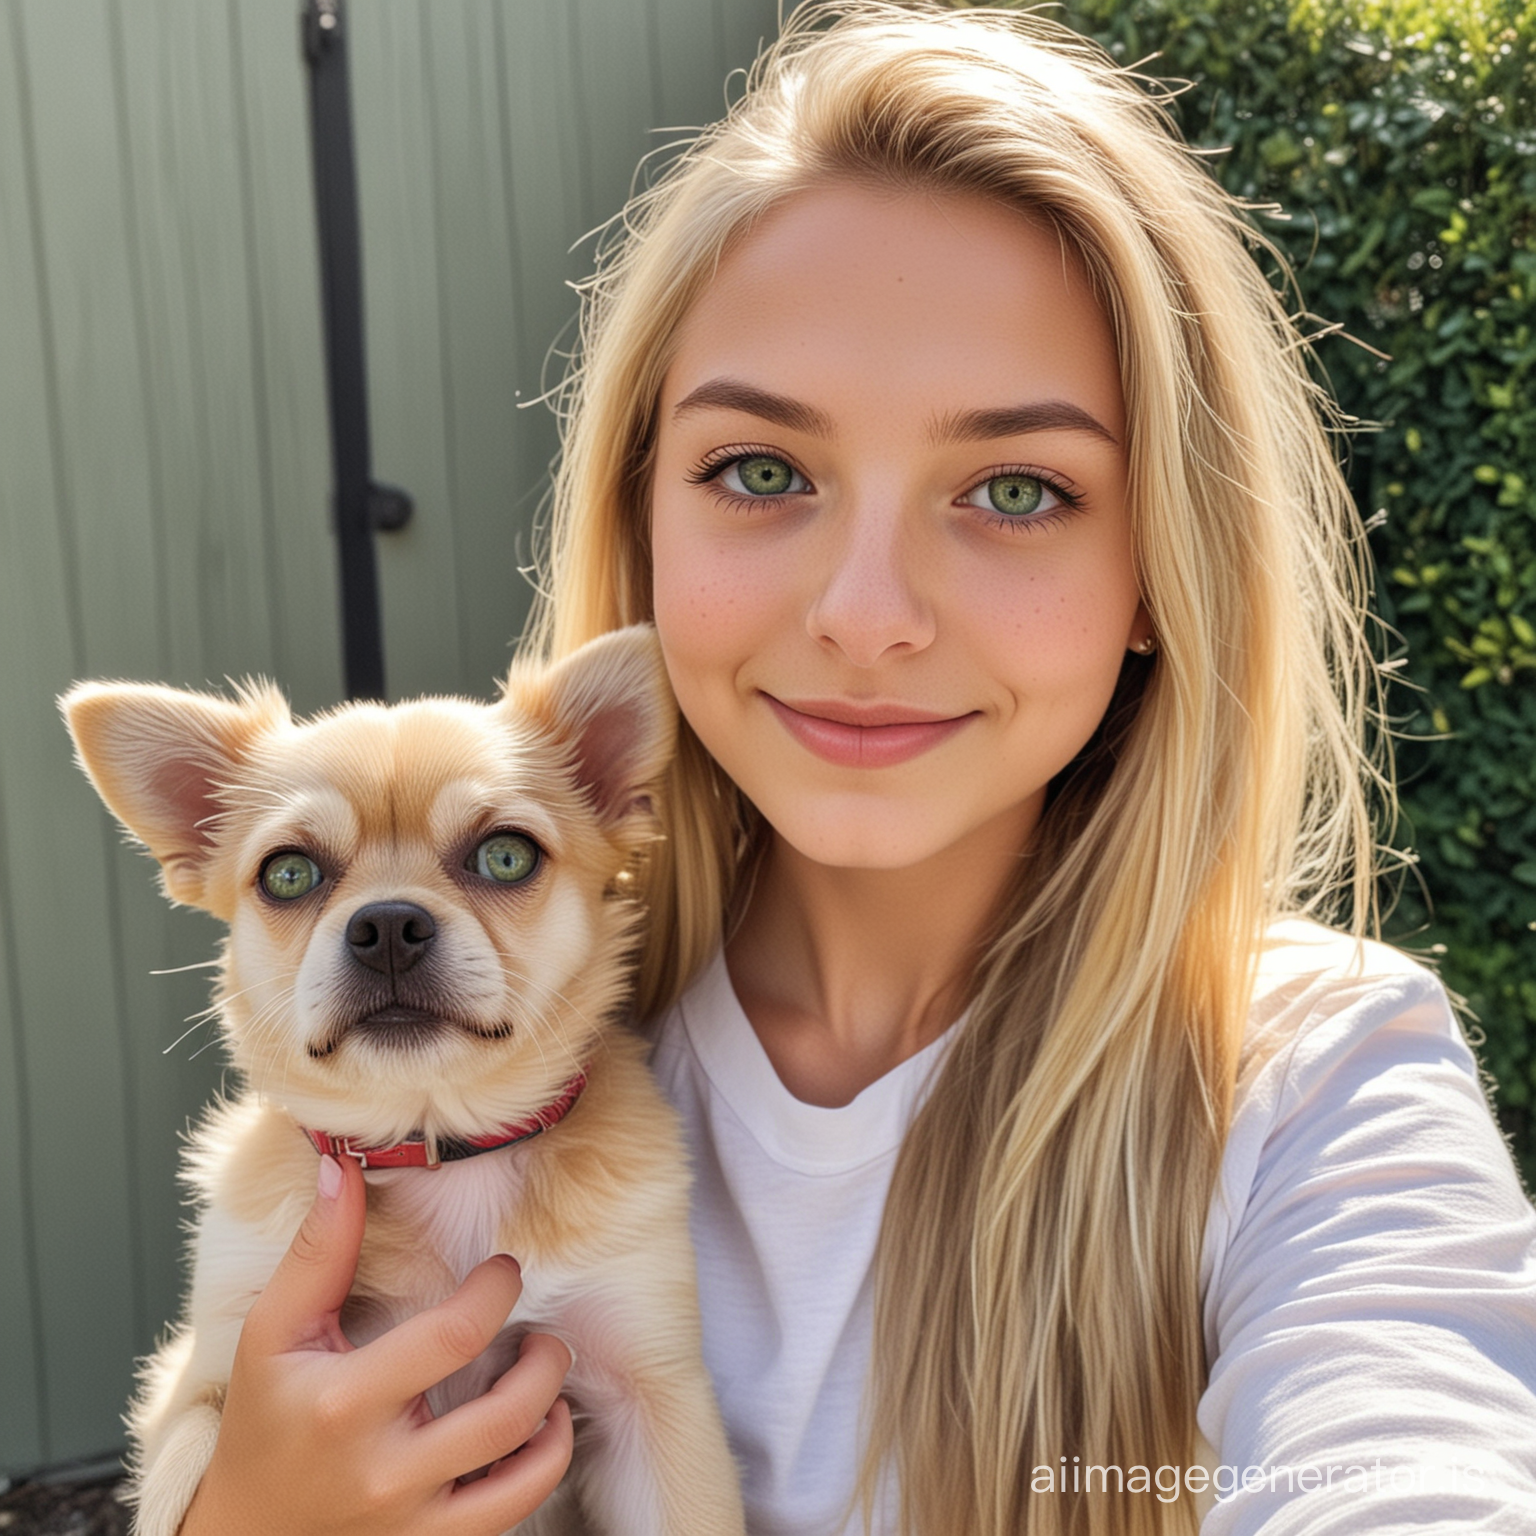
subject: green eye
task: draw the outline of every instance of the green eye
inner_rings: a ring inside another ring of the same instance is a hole
[[[762,496],[783,494],[792,489],[797,475],[790,465],[774,457],[760,455],[743,459],[733,466],[741,486],[748,494]]]
[[[530,839],[519,834],[497,833],[478,845],[467,866],[483,877],[504,884],[513,884],[525,881],[535,873],[541,861],[541,849]]]
[[[261,884],[269,896],[281,901],[292,900],[307,894],[318,886],[323,878],[322,871],[313,860],[298,852],[285,852],[273,855],[263,864],[260,875]]]
[[[995,510],[1009,516],[1023,516],[1035,511],[1043,500],[1045,488],[1038,479],[1028,475],[1011,474],[992,477],[986,484],[986,492],[991,505]]]

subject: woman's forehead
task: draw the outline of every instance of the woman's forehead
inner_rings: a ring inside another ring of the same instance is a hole
[[[1123,442],[1124,409],[1112,326],[1077,255],[1054,229],[1002,204],[966,194],[899,191],[838,182],[788,198],[725,254],[713,279],[684,318],[663,393],[663,412],[730,403],[720,383],[746,386],[803,406],[804,426],[833,432],[842,409],[875,393],[934,435],[979,412],[1053,401],[1074,407]]]

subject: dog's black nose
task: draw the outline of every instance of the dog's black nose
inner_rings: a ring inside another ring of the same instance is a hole
[[[435,936],[435,922],[428,912],[416,904],[405,902],[378,902],[360,908],[347,923],[346,938],[353,955],[360,963],[385,975],[399,974],[411,968],[427,950]]]

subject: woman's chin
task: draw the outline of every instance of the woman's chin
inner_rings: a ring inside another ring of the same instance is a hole
[[[1033,805],[1011,806],[1005,812],[967,816],[954,803],[938,806],[929,803],[910,805],[842,795],[824,802],[800,798],[781,805],[758,805],[780,841],[808,861],[827,868],[875,871],[903,871],[946,861],[946,856],[967,858],[983,851],[994,856],[1004,845],[1014,853],[1022,852],[1039,813]]]

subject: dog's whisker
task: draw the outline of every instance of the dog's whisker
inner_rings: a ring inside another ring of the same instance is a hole
[[[152,969],[147,974],[154,976],[161,976],[179,974],[195,970],[220,966],[223,962],[222,956],[209,959],[177,967]]]
[[[298,976],[301,967],[290,967],[285,970],[279,970],[270,975],[265,975],[247,986],[232,992],[221,992],[213,1006],[222,1006],[243,996],[260,987],[272,984],[272,982],[290,980]]]
[[[284,978],[281,973],[276,977],[265,978],[233,993],[221,994],[205,1008],[183,1018],[184,1023],[202,1022],[222,1014],[228,1009],[229,1005],[248,994]],[[297,969],[287,973],[288,977],[297,975]]]
[[[515,996],[508,999],[506,1010],[510,1015],[513,1030],[531,1043],[539,1053],[541,1071],[547,1071],[550,1065],[549,1056],[545,1048],[545,1036],[553,1033],[543,1012],[527,1009],[523,1000]],[[575,1053],[566,1045],[562,1050],[572,1068],[578,1068],[580,1064]]]
[[[505,1006],[507,1012],[513,1016],[514,1026],[533,1032],[550,1026],[546,1008],[531,1006],[528,1000],[513,992],[507,999]],[[516,982],[523,979],[508,971],[508,977]]]
[[[299,974],[295,968],[274,978],[268,978],[260,985],[271,985],[273,981],[287,978],[291,983],[282,988],[244,1021],[244,1028],[254,1043],[259,1042],[263,1034],[269,1031],[275,1034],[275,1026],[280,1013],[290,1005],[296,995],[297,987],[290,980]],[[240,996],[255,989],[253,985],[234,995]],[[199,1053],[208,1046],[203,1045],[195,1055]]]
[[[298,975],[298,968],[293,968],[233,993],[223,995],[203,1009],[185,1017],[183,1022],[190,1026],[162,1051],[162,1055],[168,1054],[205,1024],[218,1021],[229,1004],[252,991]],[[296,989],[290,986],[257,1014],[292,998]],[[193,1059],[208,1047],[204,1044],[188,1059]]]
[[[515,1026],[542,1048],[541,1034],[557,1037],[561,1052],[573,1070],[580,1070],[590,1065],[593,1055],[607,1049],[606,1031],[592,1020],[591,1016],[562,993],[554,993],[587,1028],[588,1050],[582,1053],[562,1038],[564,1032],[556,1031],[545,1013],[537,1010],[524,1011],[525,1005],[521,999],[509,999],[508,1011],[513,1013]],[[514,981],[525,980],[508,967],[504,967],[505,974]]]
[[[214,1016],[211,1012],[197,1018],[185,1031],[169,1044],[162,1049],[161,1055],[168,1055],[177,1047],[203,1026],[214,1021]]]
[[[503,959],[500,963],[500,968],[504,977],[523,986],[540,992],[545,997],[562,1003],[572,1011],[585,1024],[591,1025],[592,1019],[565,993],[517,970]]]
[[[275,1036],[279,1016],[292,1002],[296,994],[296,988],[290,986],[277,996],[271,999],[251,1017],[247,1026],[254,1038],[258,1038],[265,1032],[269,1032]]]
[[[508,1010],[513,1016],[514,1026],[539,1050],[541,1069],[548,1070],[549,1056],[545,1048],[546,1037],[556,1046],[571,1070],[580,1070],[585,1064],[582,1057],[563,1036],[563,1032],[557,1032],[545,1015],[539,1012],[524,1012],[521,1001],[513,1000]]]
[[[291,1002],[297,991],[296,987],[292,987],[260,1010],[248,1022],[249,1039],[253,1045],[259,1043],[264,1034],[270,1034],[276,1041],[281,1017],[285,1005]],[[279,1051],[282,1068],[282,1075],[277,1096],[280,1101],[286,1099],[291,1061],[289,1052],[285,1049]]]
[[[289,987],[263,1003],[246,1021],[246,1027],[252,1034],[259,1034],[275,1017],[278,1011],[289,1003],[295,994],[295,988]]]

